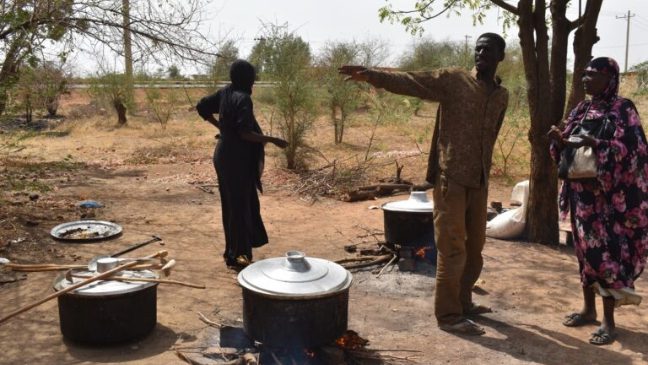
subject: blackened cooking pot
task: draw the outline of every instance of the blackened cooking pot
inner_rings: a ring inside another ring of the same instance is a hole
[[[61,331],[64,337],[75,342],[98,345],[126,342],[141,338],[150,333],[156,325],[157,319],[156,307],[157,303],[157,283],[103,280],[99,280],[62,295],[58,297],[58,303]],[[157,279],[157,274],[149,270],[133,271],[124,270],[118,276]],[[54,290],[60,290],[79,282],[85,279],[75,277],[72,282],[67,280],[64,275],[59,275],[54,282]],[[94,276],[98,272],[90,271],[77,271],[73,273],[82,276]]]
[[[407,200],[398,201],[386,203],[381,206],[384,213],[384,227],[385,239],[387,243],[413,247],[435,247],[434,233],[433,204],[428,199],[425,191],[413,191]]]
[[[352,282],[352,275],[340,265],[323,259],[307,257],[302,251],[288,251],[285,257],[273,258],[259,261],[247,267],[239,273],[238,280],[243,292],[243,322],[245,331],[249,337],[270,347],[293,348],[311,348],[331,343],[347,330],[349,289]]]

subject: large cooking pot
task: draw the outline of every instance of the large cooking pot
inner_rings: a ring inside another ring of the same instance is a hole
[[[270,347],[295,348],[311,348],[330,343],[341,336],[347,330],[348,308],[348,294],[352,281],[352,275],[340,265],[323,259],[308,257],[301,251],[288,251],[285,257],[272,258],[259,261],[247,267],[239,273],[238,280],[243,292],[243,322],[245,331],[249,337]]]
[[[145,282],[139,282],[100,280],[91,283],[58,297],[58,303],[61,331],[64,337],[75,342],[90,344],[107,344],[125,342],[142,338],[153,330],[157,321],[157,283]],[[119,276],[157,279],[158,275],[149,270],[133,271],[121,271]],[[66,279],[64,275],[59,275],[54,282],[54,289],[58,291],[83,280],[82,278],[73,278],[71,282]],[[77,271],[74,273],[83,276],[93,276],[98,273],[94,271]]]
[[[428,247],[433,249],[435,247],[433,209],[433,204],[428,199],[425,191],[412,191],[408,199],[399,201],[389,202],[382,205],[382,209],[384,213],[384,227],[385,239],[387,243],[413,247]],[[435,251],[433,255],[428,249],[428,253],[432,257],[436,255]]]

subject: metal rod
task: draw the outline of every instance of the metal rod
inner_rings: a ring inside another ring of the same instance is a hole
[[[162,239],[156,235],[153,235],[152,238],[146,241],[135,244],[128,247],[122,250],[116,252],[110,255],[110,257],[116,257],[120,256],[124,254],[140,248],[154,242],[161,241]]]

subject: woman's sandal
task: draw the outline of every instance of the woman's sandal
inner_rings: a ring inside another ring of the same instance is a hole
[[[235,260],[237,265],[244,267],[248,266],[252,263],[250,259],[245,255],[241,255],[237,257],[236,258]]]
[[[589,343],[595,345],[600,346],[609,344],[613,342],[616,338],[616,334],[614,333],[609,333],[604,330],[605,329],[599,328],[596,331],[592,333],[592,337],[589,339]]]
[[[565,320],[561,323],[565,326],[570,327],[578,327],[583,326],[589,324],[593,324],[597,323],[596,319],[587,318],[581,314],[579,313],[573,313],[568,315],[567,315]]]
[[[463,319],[458,322],[453,324],[440,324],[439,327],[441,330],[455,334],[462,335],[478,336],[485,334],[485,330],[474,322],[468,319]]]

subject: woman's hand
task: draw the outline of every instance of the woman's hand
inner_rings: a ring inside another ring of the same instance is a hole
[[[273,138],[271,141],[271,143],[275,144],[277,147],[282,148],[282,149],[287,147],[288,146],[288,142],[287,141],[280,138],[274,137]]]
[[[574,135],[564,140],[564,143],[568,146],[572,148],[578,148],[584,146],[594,147],[597,143],[596,139],[590,136],[586,135]]]
[[[556,126],[552,126],[547,134],[547,135],[551,141],[552,140],[562,145],[564,142],[562,135],[562,131]]]
[[[219,129],[220,129],[220,125],[218,120],[212,115],[211,115],[205,119],[205,120]]]

